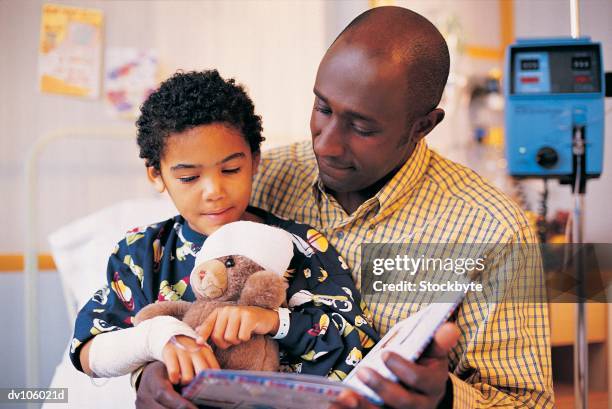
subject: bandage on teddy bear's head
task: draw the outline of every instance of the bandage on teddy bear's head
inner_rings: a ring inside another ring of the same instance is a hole
[[[202,299],[214,299],[220,301],[236,300],[248,277],[257,271],[268,270],[282,276],[288,267],[293,254],[293,244],[290,234],[278,228],[258,223],[243,221],[238,221],[223,226],[209,236],[196,256],[195,265],[190,278],[190,283],[197,298]]]

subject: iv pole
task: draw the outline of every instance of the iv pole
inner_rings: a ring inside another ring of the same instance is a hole
[[[586,180],[581,180],[587,176],[583,174],[585,156],[584,131],[584,127],[575,127],[572,139],[572,150],[575,157],[575,179],[573,188],[574,202],[574,208],[572,228],[572,242],[578,244],[577,261],[577,287],[576,320],[576,328],[574,348],[574,378],[575,408],[580,409],[588,409],[588,346],[586,336],[586,313],[584,300],[583,265],[582,249],[580,245],[583,243],[583,220],[584,198]],[[578,38],[580,34],[579,0],[570,0],[571,32],[572,38]]]

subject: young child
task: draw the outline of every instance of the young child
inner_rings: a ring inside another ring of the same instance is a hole
[[[172,383],[188,383],[202,369],[219,367],[210,348],[201,347],[202,335],[222,348],[239,343],[241,338],[253,334],[272,335],[279,341],[282,362],[296,372],[321,375],[341,381],[378,339],[353,282],[347,265],[322,235],[308,226],[280,219],[259,209],[248,207],[253,179],[259,162],[262,137],[261,117],[255,115],[253,104],[243,88],[232,80],[224,80],[216,70],[200,72],[178,73],[163,83],[144,103],[137,123],[140,157],[145,159],[149,179],[160,193],[166,190],[180,214],[167,221],[131,230],[118,244],[110,257],[107,270],[108,285],[99,290],[77,315],[70,356],[75,367],[91,376],[117,376],[128,373],[153,360],[164,361]],[[289,270],[287,299],[291,308],[276,311],[255,307],[225,307],[198,333],[174,317],[156,317],[134,327],[131,320],[139,310],[150,303],[181,299],[193,302],[194,297],[187,280],[194,265],[194,257],[208,235],[223,225],[238,220],[255,221],[282,228],[294,235],[294,255]]]

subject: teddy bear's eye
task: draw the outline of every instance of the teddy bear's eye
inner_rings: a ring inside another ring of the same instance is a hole
[[[235,262],[233,258],[229,257],[225,262],[225,266],[228,268],[232,268],[231,267],[235,266]]]

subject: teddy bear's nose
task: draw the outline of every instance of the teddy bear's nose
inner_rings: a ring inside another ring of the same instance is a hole
[[[195,266],[191,274],[192,279],[191,284],[193,289],[201,295],[211,299],[220,297],[224,294],[228,287],[227,269],[221,261],[217,259],[211,259]]]

